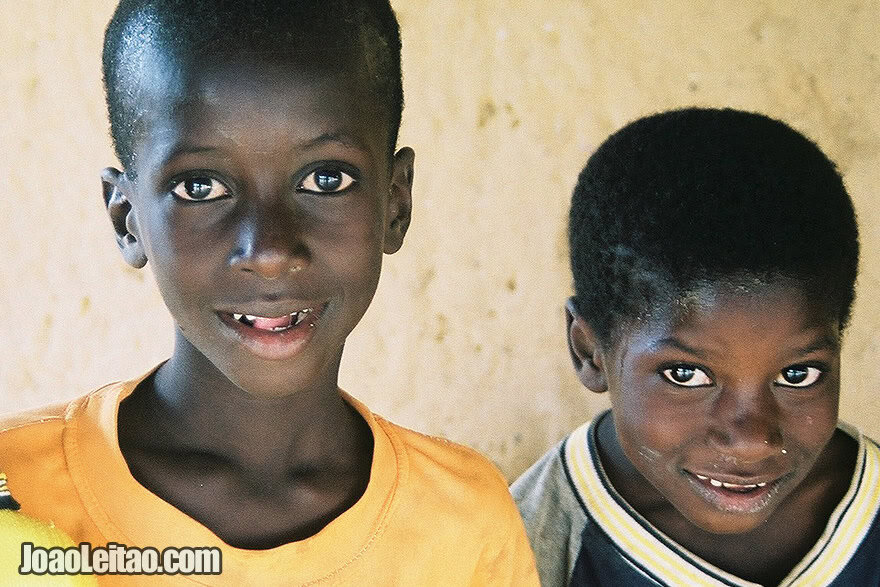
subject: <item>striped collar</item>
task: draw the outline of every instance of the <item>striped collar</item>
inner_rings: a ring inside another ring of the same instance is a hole
[[[567,475],[587,515],[593,523],[597,524],[625,559],[643,574],[661,584],[673,586],[713,586],[760,587],[722,570],[696,556],[659,531],[632,508],[613,488],[600,463],[596,443],[597,424],[609,412],[605,412],[577,429],[565,441],[562,451]],[[858,441],[858,456],[852,481],[847,492],[830,517],[824,533],[804,558],[781,583],[779,587],[798,587],[828,584],[839,574],[854,555],[880,509],[880,447],[850,426],[841,423],[840,428]]]

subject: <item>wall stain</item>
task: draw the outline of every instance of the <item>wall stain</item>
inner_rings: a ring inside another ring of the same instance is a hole
[[[91,301],[89,296],[85,296],[81,299],[80,308],[80,314],[87,314],[90,309],[91,305]]]
[[[50,337],[54,321],[52,314],[45,314],[42,321],[41,327],[36,339],[40,344],[46,344]]]
[[[511,292],[515,292],[517,288],[517,284],[516,280],[514,276],[512,276],[507,280],[506,284],[506,288]]]
[[[418,282],[416,290],[418,294],[424,294],[427,290],[430,284],[433,280],[436,274],[434,267],[430,267],[425,270],[421,271],[418,278]]]
[[[440,343],[444,341],[448,333],[448,320],[444,314],[441,313],[436,316],[438,326],[436,331],[434,337],[435,342]]]
[[[31,102],[35,101],[37,95],[40,82],[39,78],[35,75],[29,78],[24,87],[24,96],[26,101]]]
[[[484,128],[490,120],[491,120],[497,115],[497,107],[491,99],[487,99],[479,106],[477,125],[478,128]]]
[[[513,107],[509,102],[505,102],[504,109],[510,118],[511,129],[516,128],[521,124],[521,120],[517,115]]]
[[[143,272],[139,269],[132,267],[126,263],[122,264],[123,270],[129,275],[135,278],[139,282],[144,282],[144,276]]]

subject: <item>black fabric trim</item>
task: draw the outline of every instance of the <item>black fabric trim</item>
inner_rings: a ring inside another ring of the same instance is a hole
[[[20,510],[20,504],[10,495],[0,495],[0,510]]]

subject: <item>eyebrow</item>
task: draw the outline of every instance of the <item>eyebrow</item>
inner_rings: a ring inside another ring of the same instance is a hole
[[[363,142],[349,134],[342,132],[327,132],[298,145],[300,148],[307,149],[329,143],[337,143],[350,148],[355,148],[363,150],[369,150]]]
[[[824,334],[806,346],[794,349],[794,354],[799,355],[806,355],[815,352],[825,350],[835,351],[839,349],[839,343],[835,338]],[[651,351],[655,351],[661,347],[671,347],[704,359],[706,358],[706,354],[698,349],[691,347],[683,342],[674,337],[665,337],[655,342],[649,347]]]
[[[674,337],[665,337],[653,343],[649,347],[651,351],[655,351],[662,347],[672,347],[701,358],[705,359],[706,355],[701,351],[687,345],[681,341]]]
[[[188,143],[180,143],[174,145],[168,152],[160,151],[160,156],[158,160],[160,166],[165,166],[179,157],[185,155],[189,155],[219,151],[216,147],[210,146],[201,146]]]
[[[797,354],[809,354],[817,351],[826,350],[837,351],[840,347],[839,342],[837,339],[826,334],[819,337],[812,343],[804,347],[796,349]]]
[[[298,148],[304,150],[313,148],[330,143],[334,143],[339,144],[347,148],[352,148],[364,151],[368,151],[368,147],[355,137],[343,132],[327,132],[297,145]],[[219,147],[209,146],[202,146],[185,143],[177,144],[167,153],[160,158],[163,165],[183,155],[199,154],[219,151]]]

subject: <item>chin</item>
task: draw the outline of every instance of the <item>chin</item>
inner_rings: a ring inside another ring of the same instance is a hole
[[[712,534],[725,535],[730,535],[745,534],[753,531],[765,523],[769,517],[770,512],[767,512],[765,516],[762,511],[762,515],[749,514],[724,514],[695,518],[689,516],[685,516],[691,523],[704,531]]]

